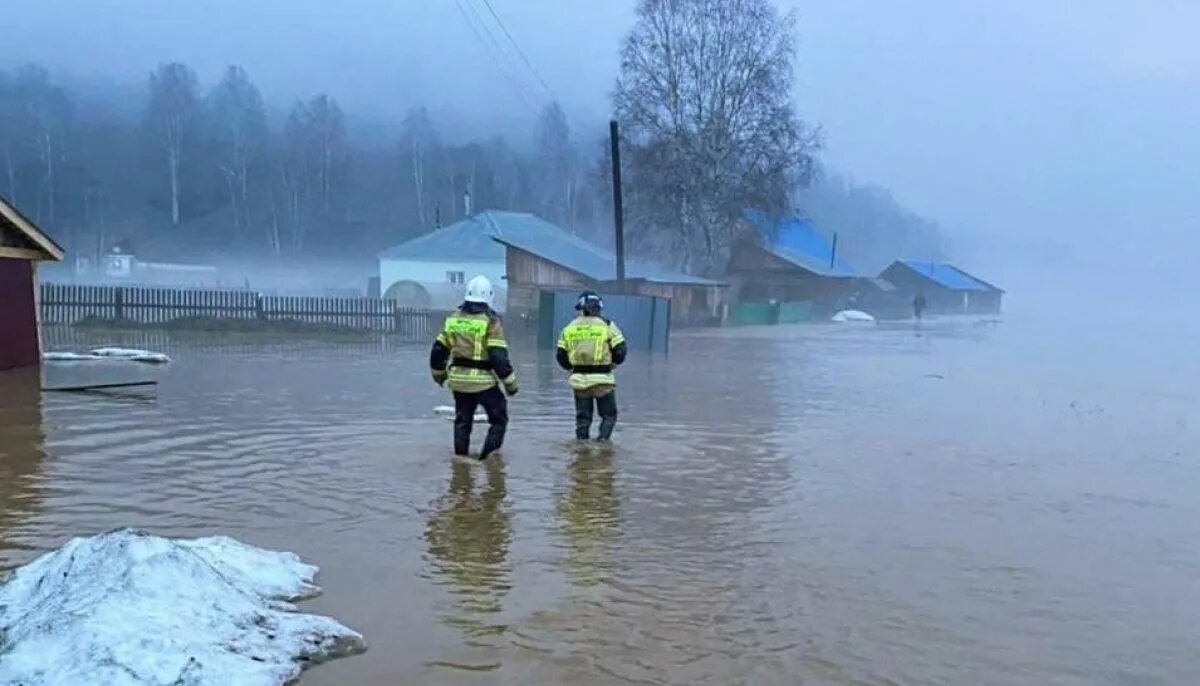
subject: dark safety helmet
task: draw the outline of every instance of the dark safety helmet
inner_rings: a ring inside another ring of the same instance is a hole
[[[603,309],[603,301],[600,295],[593,291],[586,291],[581,293],[576,302],[575,309],[589,315],[598,315]]]

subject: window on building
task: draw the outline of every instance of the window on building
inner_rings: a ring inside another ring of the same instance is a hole
[[[447,271],[447,282],[454,284],[465,284],[465,273],[461,271]]]

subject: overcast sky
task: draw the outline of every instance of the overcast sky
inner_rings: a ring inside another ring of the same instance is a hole
[[[823,158],[857,178],[890,187],[903,203],[949,227],[961,248],[980,258],[1057,235],[1079,255],[1136,258],[1142,266],[1184,269],[1200,262],[1195,192],[1200,174],[1200,43],[1192,34],[1200,22],[1200,2],[1186,0],[780,0],[800,13],[800,58],[795,91],[802,115],[825,128],[828,148]],[[393,121],[410,105],[421,102],[468,131],[529,131],[533,109],[549,97],[531,70],[513,53],[481,0],[3,0],[0,63],[36,60],[56,71],[140,84],[159,61],[185,60],[210,83],[229,62],[242,64],[276,104],[327,90],[351,112]],[[617,67],[617,44],[633,19],[634,0],[489,0],[576,127],[600,136]],[[479,22],[488,22],[495,46]]]

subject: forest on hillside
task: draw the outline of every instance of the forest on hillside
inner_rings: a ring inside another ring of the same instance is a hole
[[[436,114],[415,103],[401,121],[379,129],[398,132],[389,136],[350,136],[356,118],[327,93],[300,94],[292,104],[265,103],[250,72],[231,65],[213,83],[204,83],[186,63],[163,63],[148,73],[132,107],[112,106],[127,95],[95,86],[83,96],[34,63],[0,70],[0,192],[76,254],[88,257],[121,242],[156,259],[203,259],[219,254],[247,257],[350,257],[366,255],[484,209],[525,210],[601,243],[609,238],[612,222],[610,159],[606,140],[574,131],[559,102],[546,102],[523,141],[498,135],[472,140],[442,126]],[[795,16],[781,14],[766,0],[644,1],[621,50],[621,70],[612,99],[613,114],[622,124],[627,217],[632,251],[698,273],[718,273],[739,229],[736,219],[746,207],[811,216],[826,234],[838,233],[847,258],[874,267],[904,253],[924,257],[940,256],[944,246],[936,224],[903,209],[884,188],[856,184],[823,168],[819,155],[826,132],[800,119],[792,95]]]

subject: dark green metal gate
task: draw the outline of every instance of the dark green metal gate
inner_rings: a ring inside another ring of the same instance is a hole
[[[604,316],[612,320],[621,328],[630,349],[645,352],[669,352],[670,318],[670,299],[650,296],[602,294],[605,305]],[[544,291],[540,293],[538,323],[538,346],[542,349],[551,349],[556,346],[558,336],[562,329],[575,315],[574,306],[579,293],[575,291]]]

